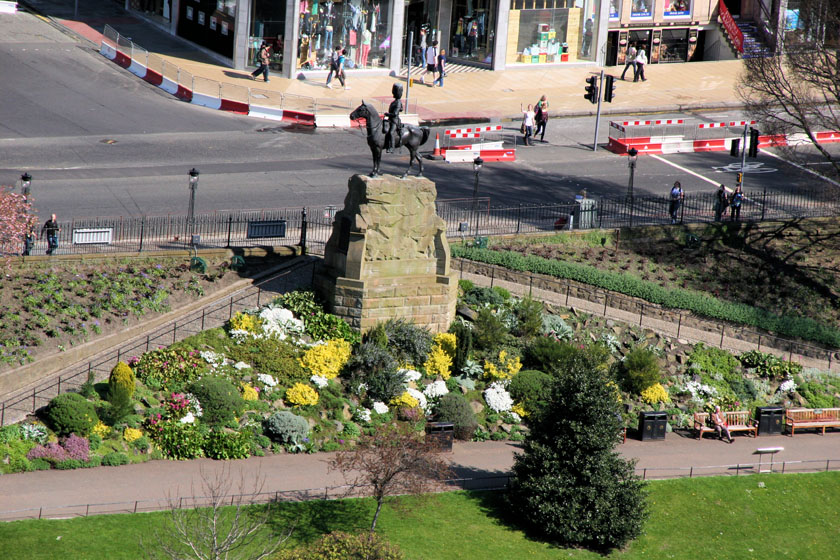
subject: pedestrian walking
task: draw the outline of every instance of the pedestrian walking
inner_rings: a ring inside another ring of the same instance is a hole
[[[531,104],[528,104],[527,110],[523,110],[523,119],[521,127],[521,131],[524,136],[524,145],[529,146],[534,145],[529,140],[533,135],[535,120],[535,114]]]
[[[36,241],[37,237],[34,224],[28,224],[26,232],[24,235],[24,249],[22,253],[23,256],[29,256],[34,245]]]
[[[621,80],[624,81],[626,73],[629,68],[633,68],[634,79],[636,75],[636,60],[637,50],[634,44],[631,43],[627,49],[625,61],[625,65],[624,70],[621,76]]]
[[[433,81],[431,86],[434,87],[435,81],[435,74],[437,67],[437,61],[438,53],[437,48],[438,42],[434,40],[431,45],[426,48],[424,54],[426,65],[424,72],[421,76],[420,82],[425,85],[425,77],[430,71],[432,74]]]
[[[721,184],[716,192],[715,197],[714,209],[715,211],[715,221],[720,222],[722,218],[722,215],[729,203],[727,190],[724,184]]]
[[[541,142],[544,142],[544,138],[548,117],[548,104],[546,95],[542,95],[535,107],[535,115],[536,129],[534,133],[534,138],[539,133]]]
[[[731,195],[730,202],[731,213],[730,216],[731,221],[740,221],[740,212],[743,199],[743,194],[741,189],[741,185],[739,184]]]
[[[269,82],[270,47],[267,41],[262,41],[262,42],[257,54],[257,60],[259,65],[255,71],[251,75],[252,79],[257,80],[257,76],[262,73],[264,78],[264,82]]]
[[[440,49],[440,53],[437,58],[437,67],[438,77],[436,81],[441,89],[444,84],[445,71],[446,63],[446,49]]]
[[[326,87],[332,89],[331,81],[334,75],[337,75],[338,71],[338,59],[340,55],[340,46],[335,46],[333,51],[330,54],[330,59],[329,63],[330,67],[328,75],[326,81]]]
[[[351,88],[346,85],[345,66],[347,55],[347,51],[345,47],[341,51],[337,61],[337,76],[342,86],[345,90],[349,90]]]
[[[46,236],[48,247],[46,254],[51,255],[58,247],[58,235],[61,230],[58,224],[56,214],[52,214],[50,219],[45,222],[41,231],[41,237]]]
[[[635,67],[634,82],[637,82],[640,77],[642,81],[646,81],[644,70],[647,63],[647,57],[644,48],[640,48],[637,52],[635,59]]]
[[[670,192],[669,211],[672,225],[677,223],[680,206],[684,198],[684,194],[681,188],[681,184],[676,180]]]

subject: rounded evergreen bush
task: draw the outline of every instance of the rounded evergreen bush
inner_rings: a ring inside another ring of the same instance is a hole
[[[659,362],[656,356],[650,349],[646,348],[636,347],[628,352],[623,360],[618,367],[621,378],[626,388],[630,391],[639,394],[659,381],[661,372]]]
[[[473,342],[478,349],[495,351],[504,344],[508,334],[508,329],[499,317],[489,308],[482,308],[478,313],[474,323],[473,334]]]
[[[353,534],[335,531],[326,535],[317,541],[303,548],[280,553],[277,560],[323,560],[327,559],[344,560],[356,559],[373,560],[402,560],[406,557],[397,546],[388,542],[385,538],[376,533],[368,532]]]
[[[296,415],[288,411],[279,411],[263,421],[263,427],[264,434],[273,440],[280,443],[289,444],[300,443],[306,437],[309,432],[309,425],[306,419]]]
[[[425,363],[432,346],[432,335],[428,330],[403,319],[390,319],[383,324],[388,342],[388,348],[391,353],[400,364],[408,364],[418,367]]]
[[[386,402],[403,392],[403,377],[398,372],[397,362],[389,351],[372,342],[366,342],[361,345],[358,350],[350,359],[346,365],[344,370],[350,379],[350,386],[354,390],[361,384],[365,384],[368,396],[374,400]]]
[[[130,462],[129,457],[125,453],[117,452],[112,452],[103,456],[101,460],[101,465],[106,466],[119,466],[127,464]]]
[[[436,416],[436,420],[442,422],[449,422],[453,423],[455,438],[462,440],[470,440],[479,424],[469,403],[464,396],[458,393],[448,393],[442,397],[435,409]]]
[[[568,343],[562,342],[552,337],[540,337],[533,340],[525,349],[523,356],[523,365],[528,368],[554,374],[560,369],[562,365],[568,358],[572,352],[572,348]]]
[[[539,413],[546,403],[547,396],[550,392],[553,377],[550,375],[538,370],[523,370],[513,377],[509,384],[508,391],[515,402],[521,403],[528,413],[534,415]]]
[[[244,409],[244,402],[238,389],[226,378],[211,376],[207,376],[190,384],[189,392],[196,396],[201,404],[203,411],[201,421],[209,426],[222,426],[229,422],[235,421],[235,417],[240,416]]]
[[[64,393],[53,398],[47,406],[45,412],[45,419],[52,429],[60,436],[68,436],[72,433],[82,436],[87,436],[99,420],[93,403],[76,393]]]
[[[134,373],[130,366],[124,362],[120,361],[116,365],[112,370],[109,377],[109,400],[112,400],[117,393],[125,394],[129,399],[133,396],[136,386]]]

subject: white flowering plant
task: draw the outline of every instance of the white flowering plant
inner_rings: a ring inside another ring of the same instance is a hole
[[[496,412],[505,412],[510,411],[514,403],[512,398],[508,391],[504,382],[497,381],[490,384],[484,392],[484,398],[489,408]]]
[[[787,394],[795,392],[797,388],[795,381],[789,378],[781,383],[777,391],[780,394]]]
[[[366,408],[360,408],[355,411],[354,415],[354,419],[358,422],[366,423],[370,423],[371,419],[371,410]]]
[[[379,414],[387,414],[390,408],[384,403],[380,401],[377,401],[372,404],[373,411]]]
[[[238,361],[240,362],[236,362],[233,366],[236,370],[241,371],[245,369],[250,369],[251,367],[250,365],[242,361]]]
[[[405,389],[409,395],[417,400],[419,404],[418,406],[426,412],[428,407],[428,401],[426,397],[423,393],[416,389],[409,387]]]
[[[407,384],[411,382],[416,382],[423,376],[418,370],[402,368],[398,370],[399,374],[403,375],[404,383]]]
[[[262,310],[259,314],[262,324],[263,332],[267,335],[276,337],[281,340],[284,340],[291,335],[296,337],[304,332],[304,326],[303,321],[294,317],[292,311],[279,306],[269,305]]]
[[[261,374],[257,374],[257,380],[264,384],[267,387],[273,388],[278,384],[278,380],[274,377],[268,374],[259,373]]]
[[[313,383],[315,385],[319,388],[323,388],[327,386],[329,382],[327,378],[319,375],[313,375],[309,378]]]
[[[200,357],[206,361],[210,367],[211,370],[215,370],[225,364],[225,356],[222,354],[207,350],[209,351],[200,351]]]
[[[429,399],[433,399],[438,398],[449,393],[449,391],[446,385],[446,382],[442,380],[436,380],[425,387],[423,391],[424,395]]]

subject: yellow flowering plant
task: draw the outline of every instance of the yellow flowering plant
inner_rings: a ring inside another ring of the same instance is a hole
[[[389,402],[393,405],[397,407],[415,408],[420,405],[418,399],[412,396],[406,391],[400,395],[394,398]]]
[[[285,400],[288,404],[295,406],[315,406],[319,401],[319,395],[317,391],[311,387],[299,382],[286,391]]]
[[[665,388],[660,383],[656,383],[641,392],[641,397],[644,402],[648,404],[665,403],[670,402],[670,398]]]
[[[452,333],[439,333],[433,338],[433,343],[444,351],[453,359],[454,359],[456,351],[456,335]]]
[[[242,312],[238,312],[229,320],[229,326],[230,330],[239,330],[248,332],[252,334],[259,334],[262,330],[262,321],[258,316],[251,314]]]
[[[453,360],[444,348],[436,344],[430,352],[427,360],[424,366],[427,373],[431,378],[439,377],[446,381],[450,377]]]
[[[258,392],[252,385],[245,383],[241,383],[240,386],[241,391],[243,400],[248,401],[254,401],[258,400],[259,396]]]
[[[606,386],[614,390],[616,400],[620,405],[623,401],[618,385],[613,381],[607,381]]]
[[[126,442],[131,443],[139,439],[143,434],[140,429],[127,427],[123,433],[123,438]]]
[[[104,439],[110,434],[111,428],[102,422],[100,420],[91,430],[92,433],[99,436]]]
[[[500,350],[497,362],[484,361],[484,378],[492,381],[512,379],[522,368],[522,364],[518,356],[509,356],[505,350]]]
[[[300,365],[313,374],[329,379],[337,377],[341,370],[349,359],[351,355],[351,343],[343,339],[328,340],[325,344],[320,344],[307,350],[302,357],[298,359]]]
[[[521,403],[515,403],[511,409],[511,412],[515,413],[521,417],[519,418],[524,418],[528,416],[529,414]]]

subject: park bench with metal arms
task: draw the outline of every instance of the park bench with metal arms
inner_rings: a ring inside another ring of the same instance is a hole
[[[795,434],[795,429],[812,428],[820,429],[824,436],[826,427],[840,427],[840,408],[807,409],[799,408],[792,409],[787,409],[785,413],[785,420],[790,432],[791,437]]]
[[[756,421],[750,418],[750,411],[729,411],[724,413],[730,433],[742,431],[752,432],[753,437],[757,437],[757,429],[758,425]],[[698,438],[702,439],[704,433],[711,432],[716,432],[714,425],[709,422],[710,414],[705,412],[694,413],[694,428],[698,434]]]

